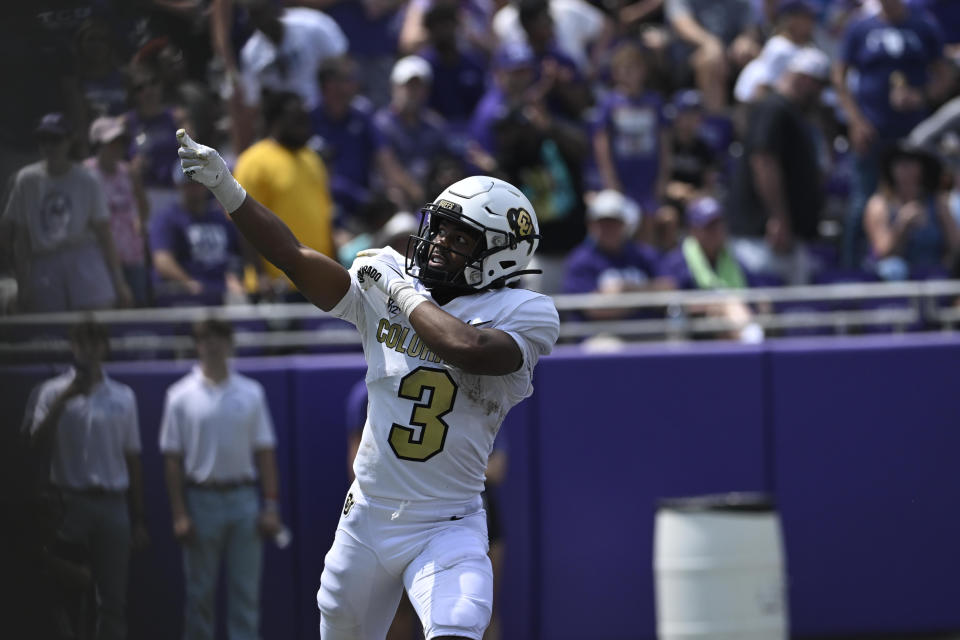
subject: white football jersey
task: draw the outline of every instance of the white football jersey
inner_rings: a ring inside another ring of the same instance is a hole
[[[548,354],[559,336],[559,317],[551,298],[529,290],[504,288],[458,297],[443,306],[444,311],[474,326],[499,329],[510,335],[521,349],[524,364],[515,372],[501,376],[470,375],[446,363],[428,349],[392,300],[375,287],[363,293],[356,279],[356,262],[350,270],[351,287],[331,313],[356,325],[359,330],[367,363],[368,413],[353,470],[364,495],[399,500],[467,500],[482,492],[487,462],[497,431],[510,408],[532,394],[532,373],[540,356]],[[430,298],[422,283],[407,274],[406,280]],[[400,266],[404,257],[390,249]]]

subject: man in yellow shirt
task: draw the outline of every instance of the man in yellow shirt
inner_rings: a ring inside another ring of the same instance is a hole
[[[311,134],[309,117],[298,94],[282,92],[269,95],[263,101],[263,113],[266,137],[245,150],[238,158],[234,173],[240,183],[252,197],[265,204],[281,218],[303,244],[330,257],[336,256],[333,240],[333,207],[327,171],[319,155],[305,145]],[[294,288],[279,269],[264,261],[264,274],[275,281],[285,282],[287,287]]]

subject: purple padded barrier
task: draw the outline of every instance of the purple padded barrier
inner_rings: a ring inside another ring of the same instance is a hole
[[[538,365],[539,390],[534,399],[539,440],[539,485],[540,581],[539,638],[553,640],[593,638],[633,640],[654,637],[653,519],[657,498],[739,490],[770,490],[765,478],[762,350],[753,347],[696,344],[691,346],[634,348],[617,355],[580,355],[564,348]]]
[[[537,430],[532,399],[528,399],[513,408],[506,417],[497,438],[504,443],[507,457],[507,475],[503,485],[497,490],[499,516],[504,549],[503,576],[495,606],[499,610],[502,638],[535,638],[536,582],[534,577],[536,552],[536,512],[538,505],[536,481],[538,457],[536,453]],[[539,393],[539,385],[535,379],[535,393]]]
[[[960,356],[960,341],[934,336],[887,336],[852,340],[797,341],[769,347],[776,492],[785,533],[790,579],[791,621],[795,635],[834,635],[936,631],[960,628],[956,581],[960,571],[960,519],[956,514],[960,498],[955,466],[960,445],[955,374]]]
[[[300,356],[287,359],[291,377],[290,396],[296,408],[293,427],[297,435],[297,443],[292,462],[296,469],[297,482],[296,511],[298,515],[292,535],[301,542],[297,558],[299,566],[295,595],[299,610],[297,625],[299,639],[318,639],[319,617],[316,600],[324,558],[332,543],[348,485],[345,403],[350,389],[367,371],[361,354],[321,356]]]

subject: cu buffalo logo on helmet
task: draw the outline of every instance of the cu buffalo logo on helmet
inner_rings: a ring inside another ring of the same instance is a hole
[[[507,214],[508,219],[511,229],[518,239],[522,239],[533,234],[534,231],[532,217],[526,209],[522,208],[511,208]]]

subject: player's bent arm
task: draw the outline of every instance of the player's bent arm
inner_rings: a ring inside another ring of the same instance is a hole
[[[468,373],[480,375],[505,375],[516,371],[524,364],[521,349],[510,335],[498,329],[481,329],[467,324],[432,303],[425,303],[417,306],[409,315],[410,323],[421,339],[432,351],[448,363]]]
[[[350,288],[350,277],[348,271],[338,263],[324,255],[300,243],[284,222],[271,211],[247,194],[241,206],[229,215],[242,234],[264,258],[286,274],[304,296],[314,304],[325,311],[333,309]]]

